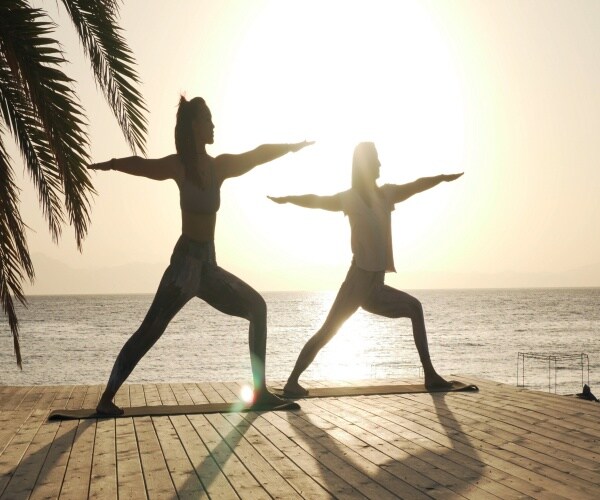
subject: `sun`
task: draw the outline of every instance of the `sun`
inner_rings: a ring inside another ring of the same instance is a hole
[[[461,164],[464,159],[464,103],[460,78],[446,40],[429,11],[417,2],[340,1],[295,3],[274,1],[265,3],[262,11],[239,37],[237,53],[227,68],[228,82],[218,115],[217,140],[223,140],[221,150],[242,151],[265,142],[289,142],[306,139],[318,141],[313,148],[277,161],[278,165],[261,167],[232,185],[230,198],[236,200],[229,218],[225,211],[221,223],[243,226],[252,221],[269,220],[270,227],[256,230],[261,248],[270,248],[275,259],[296,259],[299,255],[318,264],[325,248],[330,249],[332,259],[348,241],[323,243],[320,253],[315,251],[315,234],[332,234],[329,228],[320,232],[318,219],[311,215],[289,221],[292,211],[261,203],[265,196],[308,193],[332,194],[349,188],[352,149],[356,143],[367,140],[376,142],[382,163],[381,182],[404,183],[423,176],[439,174],[439,170]],[[441,206],[429,203],[419,208],[423,220],[435,222]],[[427,223],[419,229],[428,236]],[[343,219],[336,219],[338,224],[347,224]]]

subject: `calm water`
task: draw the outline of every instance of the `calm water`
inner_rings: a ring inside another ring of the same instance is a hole
[[[441,374],[470,374],[516,385],[518,351],[545,354],[588,353],[590,364],[590,386],[600,394],[600,288],[570,289],[419,290],[412,292],[424,305],[432,360]],[[0,325],[0,383],[8,385],[75,384],[105,383],[117,353],[130,334],[137,329],[152,299],[152,295],[87,295],[83,296],[36,296],[29,299],[29,308],[19,312],[24,369],[19,371],[14,361],[12,342],[5,319]],[[175,318],[163,336],[137,367],[128,381],[134,383],[151,382],[251,380],[247,341],[247,321],[221,314],[199,300],[192,300]],[[413,342],[410,320],[381,318],[359,311],[320,354],[304,376],[306,380],[418,377],[420,365]],[[333,300],[333,293],[318,292],[264,293],[269,308],[267,374],[270,380],[281,380],[287,377],[302,346],[321,324]],[[556,373],[557,393],[572,393],[581,391],[582,372],[579,360],[558,360]],[[548,361],[527,359],[524,382],[529,387],[548,391]],[[550,389],[554,391],[554,369],[552,365]],[[583,380],[587,383],[587,368],[585,364]]]

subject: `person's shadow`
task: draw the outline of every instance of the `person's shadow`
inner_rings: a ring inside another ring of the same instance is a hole
[[[0,498],[29,498],[33,488],[44,490],[48,497],[59,496],[61,482],[56,480],[56,470],[66,470],[70,450],[75,447],[84,435],[93,432],[94,422],[89,420],[79,423],[75,421],[53,422],[46,422],[48,410],[34,410],[31,415],[23,425],[22,429],[25,434],[29,427],[40,427],[40,433],[51,437],[50,442],[29,454],[21,461],[5,476],[6,484],[0,483]],[[16,443],[21,439],[21,429],[15,436]],[[67,494],[67,487],[64,494]],[[31,447],[36,448],[35,444]]]
[[[212,419],[223,419],[229,422],[228,432],[220,428],[221,442],[205,443],[210,454],[194,467],[207,493],[221,481],[221,471],[228,461],[239,462],[241,466],[249,460],[255,468],[259,449],[265,464],[264,470],[274,468],[278,474],[269,474],[268,479],[250,478],[254,484],[247,484],[271,492],[281,492],[284,487],[290,489],[288,497],[298,493],[307,498],[339,497],[398,498],[429,498],[433,496],[459,496],[469,492],[481,496],[498,494],[499,483],[481,480],[482,463],[460,421],[446,404],[445,393],[400,396],[356,397],[300,400],[302,410],[294,412],[271,412],[221,415]],[[193,488],[197,478],[191,477],[181,491]],[[215,456],[220,457],[218,470],[213,462]],[[252,452],[241,450],[252,444]],[[506,488],[512,497],[517,492]],[[281,483],[275,486],[275,479]]]
[[[371,498],[428,498],[441,495],[456,496],[473,491],[481,496],[498,494],[498,484],[491,485],[495,492],[487,491],[488,483],[480,484],[482,463],[464,431],[460,421],[447,406],[444,393],[420,395],[420,398],[389,396],[378,397],[374,400],[369,397],[358,397],[322,400],[314,399],[301,401],[302,411],[293,413],[264,415],[268,420],[301,448],[297,453],[304,456],[304,469],[326,493],[335,497],[365,496]]]

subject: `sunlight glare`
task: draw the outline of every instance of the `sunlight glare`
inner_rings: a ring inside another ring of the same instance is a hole
[[[460,168],[464,158],[464,108],[461,83],[445,39],[424,6],[411,2],[332,2],[308,2],[311,8],[292,9],[289,2],[269,2],[242,36],[230,72],[224,105],[219,121],[227,128],[216,134],[231,143],[227,150],[240,151],[264,142],[289,142],[306,139],[318,141],[314,147],[278,161],[278,166],[261,168],[228,187],[243,210],[236,209],[237,225],[246,224],[242,219],[264,220],[265,216],[279,230],[260,244],[271,249],[271,255],[289,255],[311,251],[315,233],[321,233],[311,217],[301,215],[290,224],[291,210],[257,203],[261,196],[311,193],[332,194],[349,188],[352,150],[357,142],[368,140],[376,142],[382,163],[380,184],[388,182],[402,184],[420,177],[450,172]],[[424,221],[411,220],[425,235],[424,245],[434,248],[437,235],[429,229],[430,224],[440,224],[444,199],[430,199],[417,212]],[[302,248],[298,248],[298,235],[302,236]],[[318,219],[324,222],[326,218],[321,212]],[[336,219],[336,223],[346,225],[345,221]],[[317,251],[312,258],[321,259]]]
[[[252,388],[248,385],[245,385],[241,387],[240,393],[240,397],[243,402],[247,404],[249,404],[253,403],[254,399],[254,392]]]

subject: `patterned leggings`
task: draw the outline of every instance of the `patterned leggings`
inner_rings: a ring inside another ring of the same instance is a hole
[[[184,305],[193,297],[199,297],[221,312],[249,320],[249,341],[255,388],[264,387],[264,366],[266,346],[266,304],[261,295],[246,283],[218,266],[216,262],[214,242],[197,242],[182,235],[175,246],[170,263],[162,278],[154,299],[146,316],[138,330],[130,337],[121,350],[114,365],[105,391],[113,397],[141,359],[162,335],[171,320]]]

